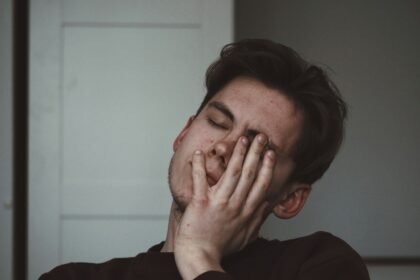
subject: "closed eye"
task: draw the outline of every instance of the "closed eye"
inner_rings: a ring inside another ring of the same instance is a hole
[[[227,127],[222,124],[219,123],[210,118],[207,118],[208,123],[212,126],[220,129],[227,129]]]

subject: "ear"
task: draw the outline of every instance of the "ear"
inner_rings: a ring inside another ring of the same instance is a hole
[[[192,124],[195,117],[196,116],[190,116],[187,122],[184,127],[181,131],[176,138],[173,143],[173,151],[176,151],[178,147],[184,138]]]
[[[271,211],[279,218],[283,219],[287,219],[291,218],[295,216],[300,212],[304,205],[310,193],[311,189],[311,185],[300,183],[294,183],[289,189],[285,196],[279,201],[275,205]]]

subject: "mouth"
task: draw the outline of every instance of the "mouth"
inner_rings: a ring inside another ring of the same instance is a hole
[[[207,181],[210,187],[214,186],[217,182],[212,176],[208,175],[207,176]]]
[[[206,175],[207,182],[209,186],[210,187],[214,186],[217,182],[218,181],[214,175],[208,173],[210,172],[206,171],[207,174]],[[188,163],[191,168],[192,168],[192,163],[190,160]]]

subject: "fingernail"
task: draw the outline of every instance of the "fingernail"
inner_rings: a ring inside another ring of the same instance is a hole
[[[274,160],[275,158],[275,152],[271,150],[268,150],[266,153],[269,159]]]
[[[266,136],[264,134],[260,134],[259,136],[258,134],[258,141],[263,144],[267,143],[266,142]]]
[[[196,150],[195,153],[196,155],[200,155],[201,154],[201,150]]]
[[[248,140],[247,137],[241,137],[241,140],[244,145],[247,145],[248,144]]]

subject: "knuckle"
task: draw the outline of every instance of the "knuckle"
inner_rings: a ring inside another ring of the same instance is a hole
[[[244,207],[243,212],[242,210],[242,214],[244,218],[249,217],[253,215],[255,211],[254,211],[252,206],[250,207],[249,205],[248,207]]]
[[[227,208],[227,207],[229,203],[230,202],[226,199],[219,199],[216,203],[216,207],[219,209],[223,209]]]
[[[234,168],[232,172],[232,175],[235,177],[241,176],[240,175],[242,171],[241,168]]]
[[[251,180],[254,178],[255,174],[255,170],[252,168],[245,168],[244,170],[244,174],[246,178],[246,179]]]
[[[242,204],[240,200],[235,199],[233,200],[232,200],[229,206],[229,207],[233,213],[234,211],[235,213],[240,211],[241,209]]]
[[[252,150],[252,154],[259,159],[261,158],[261,155],[263,150],[263,146],[259,144],[258,144],[256,148]]]
[[[270,182],[263,182],[262,181],[261,186],[260,188],[265,191],[268,190],[270,184],[268,183]]]
[[[204,206],[208,204],[208,198],[203,196],[198,196],[200,197],[195,196],[193,197],[193,201],[196,205],[203,206]]]

